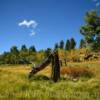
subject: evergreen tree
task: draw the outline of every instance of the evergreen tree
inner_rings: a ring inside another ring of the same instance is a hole
[[[56,51],[59,47],[58,43],[56,43],[54,48]]]
[[[16,46],[14,46],[10,49],[11,59],[11,63],[16,64],[18,64],[19,60],[19,51]]]
[[[76,43],[73,37],[72,39],[71,37],[70,42],[70,49],[75,49]]]
[[[68,40],[66,41],[65,50],[70,50],[70,40]]]
[[[11,62],[11,56],[9,52],[4,52],[2,60],[3,60],[5,64],[10,64]]]
[[[22,45],[21,50],[22,51],[27,52],[28,50],[26,46],[27,45]]]
[[[98,50],[99,52],[100,48],[100,44],[98,40],[100,40],[100,14],[99,16],[98,12],[94,11],[89,11],[91,12],[87,12],[85,16],[85,23],[86,21],[85,25],[81,26],[80,32],[84,37],[88,47],[89,47],[93,50]]]
[[[84,40],[82,38],[80,41],[80,48],[82,48],[86,47],[86,44]]]
[[[10,50],[11,53],[17,55],[18,55],[19,51],[16,46],[13,46]]]
[[[64,41],[62,40],[61,39],[59,47],[60,49],[64,49]]]
[[[96,39],[92,46],[92,50],[95,51],[99,51],[100,49],[100,37],[98,37],[100,36],[96,37]]]
[[[29,48],[29,52],[36,52],[36,49],[34,45]]]

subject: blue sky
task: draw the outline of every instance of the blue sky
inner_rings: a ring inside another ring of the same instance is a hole
[[[100,1],[98,0],[0,0],[0,53],[7,51],[11,48],[11,46],[15,45],[19,48],[20,48],[22,44],[26,44],[27,47],[29,47],[34,44],[37,50],[49,48],[47,47],[54,47],[54,43],[59,42],[61,40],[67,41],[66,40],[72,38],[70,37],[74,37],[77,42],[77,48],[79,44],[79,42],[82,37],[79,33],[79,29],[82,24],[84,24],[84,18],[85,12],[89,11],[89,10],[98,8],[100,4],[99,3]],[[36,25],[36,27],[32,27],[34,26],[35,23]],[[34,20],[34,23],[30,23],[33,22]],[[23,23],[24,21],[25,23],[24,24]],[[28,24],[29,26],[29,27],[27,26]],[[18,25],[21,24],[22,24],[22,25]],[[33,35],[32,33],[33,31]]]

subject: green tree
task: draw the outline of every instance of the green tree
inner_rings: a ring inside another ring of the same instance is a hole
[[[100,49],[100,37],[98,37],[100,36],[96,37],[96,39],[92,46],[92,50],[95,51],[99,51]]]
[[[99,16],[98,12],[94,11],[90,11],[86,13],[85,18],[85,25],[81,26],[80,31],[80,32],[84,37],[87,45],[85,46],[89,47],[94,50],[100,50],[100,42],[99,44],[100,36],[100,14]],[[95,48],[96,47],[98,48]]]
[[[14,46],[10,49],[11,53],[12,53],[16,55],[18,55],[19,51],[16,46]]]
[[[3,56],[2,57],[2,61],[6,64],[10,64],[11,62],[11,56],[9,52],[4,52]]]
[[[61,39],[59,47],[60,49],[64,49],[64,41],[62,40]]]
[[[26,46],[27,45],[22,45],[21,50],[22,51],[27,52],[28,50]]]
[[[73,37],[72,39],[71,37],[70,42],[70,49],[75,49],[76,43]]]
[[[86,47],[86,44],[84,40],[82,38],[80,41],[80,48],[82,48]]]
[[[12,46],[14,47],[11,47],[10,51],[11,55],[11,60],[13,64],[18,64],[19,60],[19,51],[16,46]]]
[[[54,48],[56,51],[59,47],[58,43],[56,43],[54,47]]]
[[[26,46],[27,45],[22,45],[21,48],[19,56],[19,63],[22,64],[28,64],[29,62],[29,52]]]
[[[29,52],[36,52],[36,49],[34,45],[29,48]]]
[[[66,41],[65,50],[70,50],[70,40],[68,40]]]

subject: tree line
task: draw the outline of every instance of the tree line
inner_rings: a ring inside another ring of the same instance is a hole
[[[26,45],[22,45],[20,50],[16,47],[18,46],[13,46],[11,47],[9,52],[5,52],[1,55],[0,56],[0,63],[3,64],[28,64],[32,61],[36,59],[35,56],[37,51],[36,50],[35,46],[34,45],[28,48],[27,49]]]
[[[60,41],[60,43],[56,43],[54,47],[54,49],[58,49],[58,48],[66,50],[70,50],[75,49],[76,45],[76,42],[74,38],[70,38],[72,39],[68,39],[65,44],[63,40]]]

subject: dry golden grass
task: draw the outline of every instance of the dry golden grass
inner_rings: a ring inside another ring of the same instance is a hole
[[[61,75],[67,75],[71,76],[75,78],[84,76],[87,77],[92,77],[90,76],[94,73],[88,68],[84,67],[62,67],[61,70]]]
[[[29,72],[31,69],[31,67],[23,65],[19,65],[18,67],[16,66],[17,67],[13,66],[8,66],[4,67],[6,66],[2,67],[4,66],[0,67],[0,71],[5,72],[14,73],[18,73],[22,74],[29,73]]]
[[[43,70],[38,72],[37,75],[44,75],[48,77],[52,76],[51,75],[51,66],[47,66],[47,67],[43,69]]]
[[[76,73],[80,75],[79,73],[83,73],[81,75],[86,71],[89,69],[89,71],[93,71],[93,73],[97,76],[90,78],[89,78],[84,81],[85,76],[82,80],[80,76],[80,79],[78,81],[74,81],[69,79],[63,80],[62,79],[57,83],[56,84],[51,81],[53,80],[46,80],[40,79],[34,80],[29,80],[27,76],[29,75],[27,74],[31,71],[31,67],[26,65],[14,65],[10,66],[4,65],[0,66],[0,100],[38,100],[50,100],[54,99],[59,100],[84,100],[87,98],[83,97],[88,95],[87,100],[96,100],[94,99],[99,100],[100,96],[100,65],[99,63],[95,64],[91,64],[85,63],[87,64],[83,64],[77,63],[79,64],[73,63],[69,64],[65,67],[61,67],[61,75],[63,75],[63,77],[66,73],[70,75],[76,75]],[[51,67],[50,65],[43,70],[37,73],[34,77],[38,78],[38,75],[42,75],[51,76]],[[76,96],[73,94],[78,93],[80,94]],[[91,67],[86,67],[87,65]],[[53,97],[51,97],[52,95],[53,93]],[[95,96],[96,93],[96,98]],[[51,95],[48,95],[49,94]],[[92,95],[89,95],[90,94]]]
[[[74,77],[75,76],[79,76],[84,75],[90,73],[91,75],[92,72],[96,74],[98,73],[99,75],[99,70],[96,70],[95,67],[89,68],[86,66],[85,68],[84,65],[90,64],[87,62],[83,63],[68,63],[68,65],[63,67],[61,67],[60,72],[62,76],[68,74],[66,75],[70,75]],[[17,73],[22,74],[27,74],[33,69],[29,66],[25,65],[19,65],[18,67],[16,66],[17,67],[13,66],[8,66],[4,67],[6,66],[2,67],[4,66],[0,67],[0,73],[2,71],[3,72],[7,72],[15,74],[19,74]],[[48,77],[52,76],[51,75],[51,72],[52,68],[50,64],[49,66],[48,66],[42,70],[37,73],[37,75],[44,75]],[[91,62],[91,64],[94,64],[98,62],[96,62]],[[80,66],[81,64],[81,68]]]

